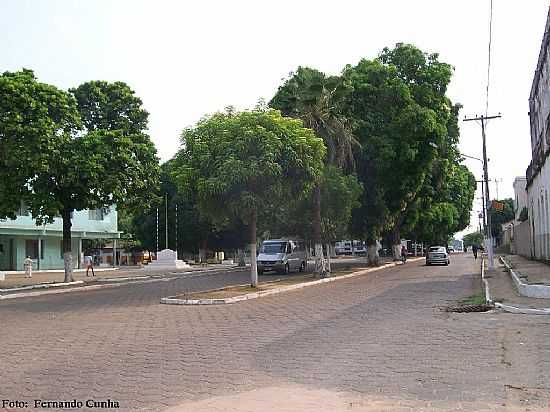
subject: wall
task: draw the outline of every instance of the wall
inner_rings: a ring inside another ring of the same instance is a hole
[[[512,253],[514,253],[529,258],[531,257],[531,232],[530,225],[529,221],[525,221],[520,224],[515,225],[513,231],[513,246]]]
[[[72,222],[72,231],[87,232],[117,232],[117,212],[115,206],[111,206],[109,213],[105,215],[103,220],[93,220],[89,219],[89,210],[74,212]],[[5,228],[10,228],[34,230],[35,231],[44,228],[45,230],[62,231],[62,218],[56,218],[52,224],[48,224],[43,227],[37,226],[31,216],[28,216],[19,216],[14,220],[8,220],[0,222],[0,229]]]

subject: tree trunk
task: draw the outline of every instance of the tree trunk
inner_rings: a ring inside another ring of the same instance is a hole
[[[66,209],[61,212],[63,224],[63,247],[64,269],[64,282],[74,282],[73,273],[72,245],[71,229],[72,225],[71,218],[71,210]]]
[[[246,265],[245,261],[245,257],[243,249],[239,249],[237,250],[238,260],[238,267],[245,267]]]
[[[393,259],[396,260],[400,260],[401,258],[401,244],[400,233],[400,229],[401,228],[397,227],[392,231],[391,238]]]
[[[376,240],[367,240],[367,262],[369,266],[377,266],[379,265],[379,261],[378,246]]]
[[[326,246],[327,255],[326,266],[327,271],[330,275],[331,271],[331,258],[330,247],[330,243],[327,243]]]
[[[256,238],[257,212],[254,208],[250,215],[249,227],[250,233],[250,243],[251,265],[251,287],[256,288],[258,284],[257,260],[256,249]]]
[[[320,186],[318,183],[313,190],[313,238],[315,254],[315,264],[314,275],[321,278],[326,276],[326,265],[323,253],[323,250],[321,238],[321,197]]]
[[[207,240],[203,240],[200,242],[199,249],[199,262],[201,263],[205,263],[207,262],[206,255]]]

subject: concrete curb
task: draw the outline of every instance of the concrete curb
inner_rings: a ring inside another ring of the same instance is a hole
[[[507,312],[517,314],[522,314],[543,315],[550,315],[550,308],[539,308],[541,309],[530,308],[518,307],[497,302],[494,303],[496,309],[497,308]]]
[[[510,266],[505,260],[502,256],[499,257],[500,261],[506,268],[508,270],[517,289],[519,294],[527,297],[536,298],[543,298],[550,299],[550,286],[540,285],[533,285],[523,282],[520,277]]]
[[[75,285],[84,284],[86,281],[73,281],[75,282],[52,283],[39,284],[35,285],[24,286],[12,288],[0,289],[0,293],[5,293],[21,291],[27,290],[38,289],[46,289],[67,286],[71,286]]]
[[[181,305],[206,305],[229,304],[235,303],[290,291],[317,285],[355,277],[387,268],[396,266],[402,264],[393,262],[379,267],[371,268],[340,276],[321,279],[314,281],[301,283],[294,285],[285,286],[265,291],[250,293],[229,298],[215,299],[180,299],[173,296],[169,297],[161,298],[160,303],[162,304]],[[413,262],[423,259],[423,257],[417,258],[410,258],[409,261]]]
[[[96,279],[97,281],[107,283],[98,285],[86,285],[86,281],[79,281],[64,283],[43,284],[5,289],[0,289],[0,293],[7,293],[9,294],[0,294],[0,301],[10,299],[41,296],[45,295],[87,291],[131,285],[156,282],[161,281],[169,281],[178,279],[182,275],[191,275],[189,277],[213,275],[230,271],[233,268],[221,268],[219,269],[214,268],[204,270],[181,272],[171,272],[167,274],[155,274],[147,276],[142,276],[119,278],[110,278]],[[19,293],[9,293],[27,290],[56,288],[64,286],[72,286],[81,285],[83,286],[70,288]]]
[[[485,260],[483,255],[482,254],[481,261],[481,274],[482,282],[484,286],[485,295],[485,299],[487,304],[493,304],[490,293],[489,284],[486,278],[485,277]]]
[[[487,304],[494,305],[495,308],[509,313],[520,314],[545,315],[550,315],[550,308],[544,308],[538,309],[521,307],[505,304],[498,302],[494,302],[491,297],[490,291],[489,284],[485,276],[485,270],[484,259],[482,255],[481,277],[485,288],[485,296]],[[504,261],[503,263],[510,271],[510,273],[513,273]],[[518,276],[514,273],[512,277]],[[502,256],[500,259],[502,260]]]

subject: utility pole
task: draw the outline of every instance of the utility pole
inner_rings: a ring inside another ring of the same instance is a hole
[[[486,136],[485,129],[487,120],[493,119],[501,117],[500,113],[497,115],[489,116],[485,115],[477,116],[473,118],[465,118],[464,121],[480,121],[482,132],[483,154],[483,166],[484,170],[485,190],[484,197],[485,195],[484,209],[486,212],[487,223],[486,236],[486,247],[488,255],[488,269],[494,269],[492,233],[491,228],[491,216],[488,211],[490,206],[490,198],[488,180],[489,182],[488,167],[486,145]]]
[[[156,252],[160,251],[159,250],[159,211],[157,207],[156,209]]]
[[[167,193],[165,193],[165,249],[168,249],[168,200]]]

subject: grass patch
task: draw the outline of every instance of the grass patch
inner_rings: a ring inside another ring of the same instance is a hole
[[[485,297],[483,293],[479,293],[468,297],[460,301],[459,300],[459,305],[464,305],[462,306],[471,305],[481,305],[486,303],[486,301]]]

